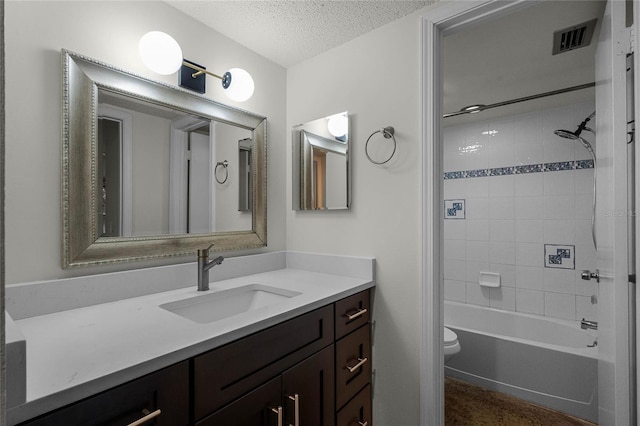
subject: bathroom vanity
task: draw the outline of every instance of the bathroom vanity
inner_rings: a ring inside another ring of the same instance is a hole
[[[324,425],[371,424],[371,330],[370,323],[372,278],[359,278],[289,268],[213,282],[211,292],[196,292],[195,288],[186,288],[23,319],[15,321],[27,341],[27,402],[9,410],[9,424],[38,425],[100,424],[127,425],[131,424],[184,425]],[[201,317],[189,317],[194,309],[179,311],[175,306],[197,306],[191,301],[223,294],[228,306],[235,304],[236,295],[255,291],[251,306],[244,312],[213,320]]]

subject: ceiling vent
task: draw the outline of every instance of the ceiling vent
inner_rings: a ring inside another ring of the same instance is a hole
[[[597,19],[594,19],[571,27],[560,30],[554,32],[553,51],[553,55],[562,53],[590,45]]]

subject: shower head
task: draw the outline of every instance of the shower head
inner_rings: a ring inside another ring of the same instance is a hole
[[[576,133],[566,130],[555,130],[554,133],[555,134],[560,137],[573,140],[577,140],[579,137]]]
[[[592,147],[589,142],[579,135],[581,135],[582,131],[587,130],[593,133],[596,133],[591,129],[585,126],[595,115],[595,110],[591,115],[584,120],[578,127],[575,132],[573,132],[566,130],[555,130],[554,133],[558,136],[567,139],[580,141],[583,146],[594,156],[594,162],[595,160],[595,154]]]

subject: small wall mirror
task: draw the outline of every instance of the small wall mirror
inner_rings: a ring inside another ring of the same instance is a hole
[[[80,55],[63,50],[63,267],[193,254],[213,243],[213,251],[225,251],[266,246],[266,118],[219,103],[176,87],[146,79]]]
[[[292,173],[293,185],[293,210],[349,210],[351,197],[350,172],[349,121],[347,112],[342,112],[293,127],[292,132],[293,164]]]

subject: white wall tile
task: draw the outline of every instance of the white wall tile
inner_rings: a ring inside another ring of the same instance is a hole
[[[568,171],[561,171],[547,172],[543,173],[544,187],[544,195],[574,195],[575,191],[574,170]]]
[[[515,201],[513,197],[503,197],[499,198],[491,198],[489,205],[489,215],[490,219],[515,219]]]
[[[523,174],[519,174],[515,175],[515,193],[517,197],[528,196],[542,196],[544,192],[544,184],[543,173],[527,173]]]
[[[576,320],[580,320],[583,318],[587,320],[593,321],[597,321],[597,304],[591,304],[591,297],[580,296],[576,296]]]
[[[466,179],[448,179],[444,181],[443,188],[444,199],[464,199],[466,195]],[[455,170],[448,170],[451,171],[457,171]]]
[[[466,241],[466,260],[472,262],[489,262],[489,242],[479,241]]]
[[[590,194],[579,194],[575,196],[574,215],[574,219],[584,219],[591,220],[593,205],[593,196]]]
[[[445,235],[444,246],[444,259],[465,260],[466,258],[466,241],[462,240],[447,240]]]
[[[447,239],[456,240],[461,240],[466,239],[466,220],[450,219],[444,221],[444,234]]]
[[[515,265],[515,243],[511,242],[490,242],[490,251],[489,262],[491,263],[511,265]]]
[[[574,171],[574,180],[575,194],[593,194],[593,181],[594,169],[580,169]]]
[[[444,259],[444,276],[445,280],[451,280],[466,281],[466,263],[464,260],[450,259]]]
[[[536,220],[515,220],[515,241],[523,243],[544,243],[544,222],[541,218]]]
[[[580,279],[580,269],[594,269],[596,253],[592,243],[590,229],[593,169],[587,169],[448,180],[444,182],[445,199],[461,198],[466,200],[466,220],[445,221],[445,298],[485,306],[574,320],[578,314],[595,315],[595,310],[590,303],[590,296],[598,291],[597,284]],[[594,101],[459,126],[445,128],[444,162],[446,171],[455,171],[561,162],[590,158],[589,153],[578,143],[560,138],[552,132],[558,129],[572,130],[595,109]],[[544,243],[575,245],[575,270],[544,268]],[[491,290],[477,285],[480,271],[497,272],[501,274],[501,288]],[[595,145],[595,138],[586,131],[585,138]]]
[[[536,290],[542,291],[544,288],[544,269],[546,269],[542,267],[520,266],[516,266],[516,287],[523,289]]]
[[[575,295],[575,271],[570,269],[549,268],[545,268],[543,277],[544,285],[544,292],[550,292],[567,294],[571,294]]]
[[[490,307],[510,311],[516,311],[516,290],[513,288],[501,287],[499,288],[490,288]]]
[[[473,283],[478,285],[479,279],[479,275],[480,271],[486,271],[493,272],[490,267],[490,264],[487,262],[467,261],[466,264],[466,281],[469,283]]]
[[[544,251],[543,244],[525,243],[516,243],[516,265],[521,266],[527,266],[544,267]]]
[[[506,175],[504,176],[496,176],[488,177],[489,189],[489,198],[504,197],[511,197],[511,198],[515,196],[515,175]]]
[[[516,311],[526,313],[544,315],[544,292],[540,291],[521,289],[516,289]]]
[[[575,237],[574,220],[544,220],[544,243],[549,244],[572,245],[575,241]]]
[[[576,320],[576,295],[571,295],[545,292],[545,315],[551,317],[572,320]]]
[[[515,226],[516,220],[489,220],[489,237],[490,241],[515,242]]]
[[[485,197],[486,198],[467,198],[465,204],[466,216],[467,220],[484,219],[489,219],[489,199]]]
[[[466,191],[468,199],[473,198],[484,198],[488,197],[489,191],[489,181],[490,177],[478,177],[474,178],[470,178],[464,179],[466,182]]]
[[[489,220],[485,219],[474,220],[469,219],[465,220],[466,224],[466,241],[489,241],[490,233]]]
[[[544,219],[573,219],[575,215],[575,197],[572,195],[552,195],[544,197]]]
[[[449,301],[466,302],[466,285],[464,281],[460,281],[448,280],[445,279],[444,284],[444,299]]]
[[[489,265],[489,272],[495,272],[500,274],[500,281],[502,287],[515,287],[516,277],[516,269],[515,265],[501,264],[493,263]]]
[[[467,303],[481,306],[490,307],[490,292],[489,288],[480,286],[476,283],[466,283],[466,299]]]
[[[520,220],[529,219],[527,220],[536,219],[544,219],[544,198],[540,196],[541,197],[515,197],[515,217]]]

